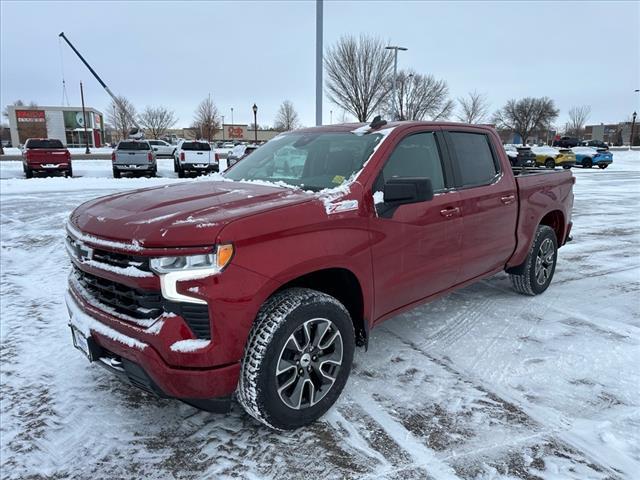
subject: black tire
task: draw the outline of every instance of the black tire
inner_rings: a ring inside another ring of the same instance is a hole
[[[333,297],[315,290],[303,288],[291,288],[275,294],[262,306],[251,331],[242,363],[238,391],[238,401],[250,415],[267,426],[279,430],[292,430],[312,423],[324,414],[338,398],[349,376],[355,347],[355,338],[352,320],[346,308]],[[327,379],[333,379],[329,385],[317,385]],[[284,369],[278,374],[277,369],[283,365]],[[339,355],[340,363],[335,363]],[[330,368],[324,370],[328,363]]]
[[[587,159],[583,159],[582,164],[583,168],[588,168],[588,169],[592,168],[592,160],[589,158],[585,158]]]
[[[149,175],[151,177],[156,177],[157,175],[157,165],[150,170]]]
[[[65,176],[69,178],[73,177],[73,172],[72,167],[71,165],[65,174]]]
[[[570,165],[563,165],[563,169],[567,170],[572,168],[572,166]]]
[[[116,178],[121,178],[121,173],[118,169],[114,168],[113,169],[113,177]]]
[[[523,265],[515,269],[516,273],[510,273],[511,286],[519,293],[532,296],[542,294],[548,287],[552,280],[555,270],[557,259],[557,254],[558,244],[554,230],[550,227],[545,225],[539,225],[536,231],[536,234],[529,253]]]
[[[547,158],[545,161],[545,164],[544,164],[547,169],[554,169],[555,167],[555,160],[551,158]]]
[[[598,167],[601,169],[606,169],[608,165],[609,164],[598,164]]]
[[[178,167],[178,171],[177,171],[179,179],[180,178],[185,178],[185,172],[179,165]]]
[[[174,157],[174,173],[178,173],[179,169],[178,162],[177,158]]]
[[[28,180],[29,179],[33,178],[33,171],[31,168],[27,167],[25,169],[25,176]]]

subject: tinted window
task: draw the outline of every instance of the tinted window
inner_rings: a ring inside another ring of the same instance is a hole
[[[60,140],[50,139],[36,140],[38,139],[29,139],[26,144],[24,148],[35,149],[60,149],[65,148]]]
[[[151,140],[148,142],[152,145],[163,145],[162,142],[155,140]]]
[[[445,186],[441,162],[437,144],[434,132],[428,132],[411,135],[400,142],[394,150],[383,169],[384,181],[394,178],[405,177],[426,177],[431,179],[434,191],[443,190]]]
[[[450,133],[458,165],[461,179],[459,186],[468,186],[481,185],[490,183],[499,171],[493,156],[487,136],[483,134],[456,132]]]
[[[201,142],[184,142],[182,145],[182,150],[191,151],[210,151],[211,147],[209,143]]]
[[[118,144],[117,149],[120,150],[149,150],[150,146],[148,142],[123,141]]]

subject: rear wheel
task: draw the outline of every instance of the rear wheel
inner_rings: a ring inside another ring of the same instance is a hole
[[[185,171],[180,167],[182,166],[178,165],[178,171],[177,169],[178,177],[181,178],[185,178]]]
[[[555,167],[555,160],[551,158],[547,158],[545,161],[545,167],[549,169],[554,169]]]
[[[177,158],[174,157],[174,172],[177,173],[178,173],[179,169],[178,162]]]
[[[69,166],[68,170],[65,172],[65,176],[69,178],[70,178],[74,175],[73,174],[72,166]]]
[[[582,164],[583,168],[588,168],[588,169],[592,168],[592,160],[589,158],[587,158],[583,160]]]
[[[265,302],[258,315],[253,327],[245,350],[238,389],[238,400],[249,414],[266,425],[279,430],[289,430],[310,424],[324,414],[338,398],[349,376],[355,345],[354,329],[349,313],[339,301],[329,295],[307,288],[291,288],[278,293]]]
[[[113,177],[116,178],[121,178],[121,173],[118,169],[114,168],[113,169]]]
[[[601,169],[606,169],[608,165],[606,164],[598,164],[598,167]]]
[[[557,258],[557,241],[555,233],[551,227],[544,225],[540,225],[537,229],[536,234],[529,253],[523,265],[517,268],[517,273],[510,273],[510,278],[512,286],[517,292],[526,295],[537,295],[543,293],[548,287],[554,275]]]
[[[30,168],[29,167],[25,167],[25,176],[28,180],[29,179],[33,178],[33,170]]]

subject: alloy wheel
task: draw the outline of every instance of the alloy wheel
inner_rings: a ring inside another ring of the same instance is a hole
[[[535,269],[534,273],[535,273],[536,282],[540,285],[544,285],[551,275],[554,264],[555,251],[553,243],[551,239],[547,238],[541,243],[536,256]]]
[[[343,342],[340,332],[334,323],[325,318],[314,318],[303,323],[288,338],[279,356],[276,368],[276,384],[279,397],[289,408],[299,410],[312,407],[324,398],[336,381],[342,364],[343,350]]]

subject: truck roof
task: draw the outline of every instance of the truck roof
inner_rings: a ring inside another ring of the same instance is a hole
[[[406,120],[404,121],[389,121],[384,125],[376,129],[377,130],[394,127],[432,126],[443,127],[461,127],[461,126],[478,128],[488,130],[493,130],[492,125],[482,124],[469,124],[457,122],[439,121],[420,121]],[[347,123],[327,125],[303,128],[293,132],[301,132],[305,133],[310,132],[349,132],[368,125],[369,123],[360,122],[356,123]]]

